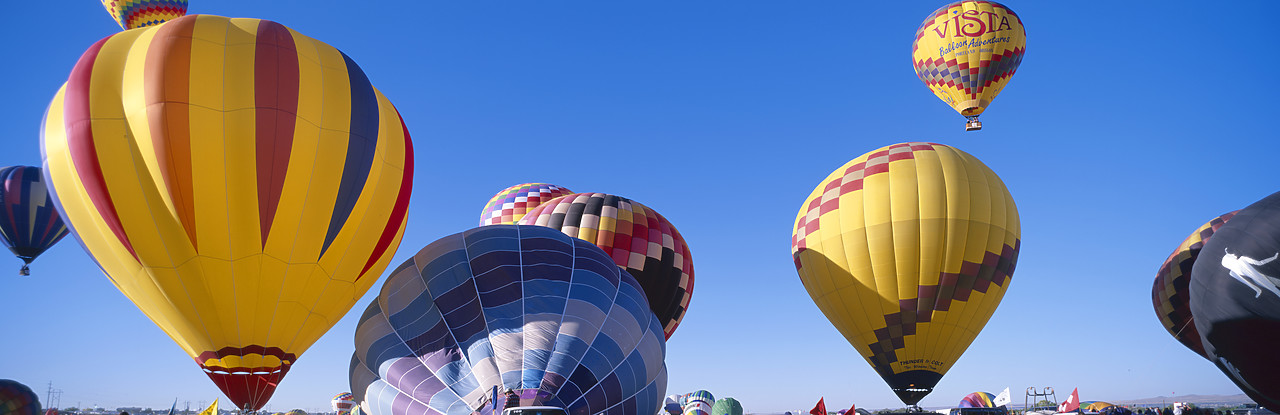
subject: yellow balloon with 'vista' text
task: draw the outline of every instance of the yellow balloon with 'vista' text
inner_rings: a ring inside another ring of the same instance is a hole
[[[966,0],[948,4],[928,16],[918,29],[912,47],[912,59],[915,73],[936,96],[967,118],[966,130],[982,129],[978,118],[1008,83],[1022,61],[1026,44],[1026,35],[1021,19],[1008,7],[992,1]]]

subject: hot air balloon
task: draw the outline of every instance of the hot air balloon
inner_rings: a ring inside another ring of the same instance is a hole
[[[1280,212],[1280,193],[1275,193],[1241,210],[1215,231],[1205,243],[1193,265],[1190,284],[1190,305],[1191,315],[1208,358],[1257,403],[1273,411],[1280,411],[1280,357],[1276,352],[1280,345],[1280,263]]]
[[[358,322],[350,376],[353,393],[371,415],[444,415],[493,414],[492,389],[515,392],[522,406],[556,406],[574,414],[654,415],[666,390],[665,342],[659,322],[649,309],[639,284],[596,246],[547,227],[499,225],[480,227],[436,240],[394,270]]]
[[[625,198],[601,193],[578,193],[560,197],[543,203],[524,216],[518,224],[551,227],[571,236],[592,242],[609,254],[617,265],[623,268],[640,282],[651,308],[663,324],[665,336],[668,340],[683,318],[690,301],[694,284],[693,265],[689,249],[682,236],[667,219],[650,208]]]
[[[125,29],[132,29],[158,25],[185,15],[187,10],[188,0],[102,0],[103,5],[118,24]]]
[[[352,394],[349,392],[343,392],[333,397],[331,403],[333,410],[340,415],[346,414],[350,414],[357,405]]]
[[[792,242],[793,259],[804,286],[822,312],[908,406],[924,397],[962,354],[993,313],[1006,290],[1015,267],[1020,241],[1019,217],[1013,200],[1000,178],[979,160],[951,146],[914,142],[886,146],[863,155],[842,166],[821,182],[804,202],[796,218]]]
[[[46,175],[62,218],[116,287],[183,348],[240,409],[260,410],[299,355],[336,323],[379,277],[399,245],[404,229],[413,168],[410,138],[399,114],[348,55],[272,21],[191,14],[154,27],[122,32],[99,41],[82,56],[49,107],[42,131]]]
[[[308,413],[301,409],[294,409],[287,412],[286,411],[286,415],[308,415]]]
[[[686,402],[683,407],[684,415],[711,415],[715,401],[714,396],[709,392],[705,390],[698,390],[688,394],[685,399]]]
[[[954,2],[940,8],[928,16],[918,29],[912,47],[912,60],[916,75],[934,94],[966,118],[966,130],[980,130],[982,125],[978,118],[1007,84],[1016,71],[1024,55],[1026,42],[1025,30],[1020,19],[1011,9],[997,2],[984,0],[965,0]]]
[[[0,379],[0,415],[39,415],[41,412],[41,406],[37,396],[30,388],[23,384],[14,380],[6,379]]]
[[[995,395],[987,392],[973,392],[962,398],[958,405],[959,408],[993,408],[997,405],[994,404]]]
[[[539,205],[555,198],[574,193],[568,189],[551,184],[541,183],[525,183],[506,188],[491,197],[482,211],[480,222],[480,226],[503,224],[515,224],[530,211]]]
[[[1165,261],[1157,272],[1152,289],[1153,306],[1158,318],[1166,330],[1177,340],[1185,346],[1203,357],[1208,358],[1201,342],[1200,334],[1196,328],[1191,314],[1189,284],[1194,263],[1204,245],[1214,233],[1218,229],[1239,211],[1233,211],[1217,217],[1193,231]]]
[[[711,411],[711,415],[743,415],[743,407],[737,400],[731,397],[727,397],[715,401]]]
[[[38,167],[22,166],[0,167],[0,240],[17,257],[25,263],[18,274],[29,275],[29,264],[38,256],[68,234],[67,229],[55,208],[48,191],[41,171]]]
[[[681,395],[673,395],[675,394],[667,396],[664,400],[663,407],[663,411],[670,415],[681,415],[683,411],[680,402]]]
[[[691,402],[704,402],[712,404],[716,401],[713,395],[709,391],[703,390],[698,390],[687,394],[685,399],[686,403]]]

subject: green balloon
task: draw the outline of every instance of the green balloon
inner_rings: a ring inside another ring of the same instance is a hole
[[[716,401],[712,408],[711,415],[743,415],[743,407],[737,400],[731,397],[725,397]]]

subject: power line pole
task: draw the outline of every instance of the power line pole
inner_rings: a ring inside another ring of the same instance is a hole
[[[56,409],[59,407],[62,390],[52,388],[52,383],[51,380],[48,384],[47,395],[45,403],[46,408],[52,409]]]

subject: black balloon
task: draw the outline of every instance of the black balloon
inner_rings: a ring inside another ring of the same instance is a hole
[[[1205,245],[1193,267],[1190,285],[1190,310],[1208,357],[1248,395],[1259,404],[1273,411],[1280,412],[1280,352],[1280,262],[1280,200],[1280,193],[1275,193],[1245,208],[1219,229]]]

